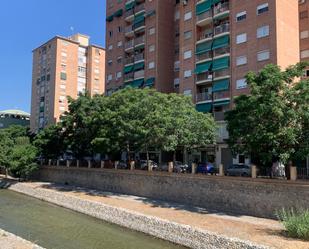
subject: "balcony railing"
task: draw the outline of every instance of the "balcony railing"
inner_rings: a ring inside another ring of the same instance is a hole
[[[139,11],[145,10],[145,5],[143,2],[142,4],[136,5],[134,11],[136,13],[141,12]]]
[[[211,94],[207,92],[202,92],[204,93],[198,93],[196,96],[196,102],[208,101],[212,100],[212,98]]]
[[[133,31],[133,27],[132,26],[128,26],[126,27],[125,28],[125,33],[129,33]]]
[[[225,47],[223,48],[219,48],[215,50],[214,51],[214,57],[220,56],[225,54],[230,53],[230,47]]]
[[[197,22],[201,21],[208,18],[212,17],[212,11],[210,10],[207,11],[199,15],[197,15]]]
[[[217,78],[226,76],[230,76],[230,69],[228,68],[229,69],[224,69],[219,71],[215,71],[214,74],[214,78]]]
[[[217,92],[213,93],[214,96],[214,100],[229,98],[230,98],[230,92],[228,91],[220,91],[222,92]]]
[[[134,14],[134,10],[132,9],[131,9],[125,12],[125,18],[126,18],[133,15]]]
[[[133,24],[133,29],[137,29],[141,27],[145,26],[145,21],[138,23],[134,25]]]
[[[145,36],[143,36],[145,35],[141,36],[135,39],[134,44],[135,42],[135,46],[140,45],[140,44],[145,43]]]
[[[229,2],[225,2],[225,3],[219,5],[214,8],[214,15],[217,15],[228,10],[229,10]]]
[[[213,52],[210,51],[206,52],[202,54],[197,54],[196,57],[196,61],[198,62],[204,60],[211,59],[212,57],[212,53]]]
[[[203,40],[209,38],[210,38],[214,35],[213,34],[212,30],[207,30],[202,32],[199,34],[197,41],[198,39],[198,41]]]
[[[141,70],[134,73],[134,79],[140,78],[144,77],[145,73],[145,71],[143,70]]]
[[[144,54],[142,53],[143,54],[138,54],[134,56],[134,62],[141,61],[139,60],[144,60]]]
[[[210,81],[212,80],[212,76],[213,75],[209,74],[209,72],[204,73],[198,74],[196,76],[196,80],[197,82],[202,81]]]
[[[214,112],[214,115],[215,121],[224,121],[225,113],[226,112]]]
[[[222,33],[228,32],[230,31],[230,27],[229,23],[226,23],[215,27],[214,30],[214,35],[218,35]]]
[[[134,40],[133,39],[125,43],[125,49],[133,48],[134,46]]]
[[[124,74],[124,81],[129,81],[134,79],[134,72],[131,72],[127,74]]]
[[[129,57],[125,58],[125,64],[130,64],[134,63],[134,57]]]

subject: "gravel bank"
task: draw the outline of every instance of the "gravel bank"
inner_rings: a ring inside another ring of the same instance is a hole
[[[19,237],[13,234],[0,229],[0,248],[3,249],[45,249],[41,247]]]
[[[186,246],[190,248],[199,249],[253,249],[263,249],[270,248],[263,246],[254,244],[248,241],[238,240],[240,239],[226,237],[209,231],[197,229],[187,225],[184,225],[151,216],[145,215],[122,208],[114,207],[97,202],[66,195],[58,192],[32,187],[24,183],[15,183],[7,187],[11,190],[31,196],[60,206],[73,210],[116,224],[160,238],[178,244]]]

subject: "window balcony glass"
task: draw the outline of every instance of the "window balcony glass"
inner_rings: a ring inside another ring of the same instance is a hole
[[[198,93],[196,96],[196,102],[211,101],[212,99],[211,93],[205,92],[201,93]]]
[[[212,79],[212,75],[208,72],[204,72],[206,73],[197,74],[196,77],[196,82],[205,81],[211,81]]]
[[[228,32],[230,31],[230,27],[229,23],[226,23],[215,27],[214,30],[214,35],[217,35]]]
[[[229,2],[224,2],[226,3],[220,4],[214,7],[214,16],[218,15],[219,14],[229,10]]]
[[[214,100],[229,98],[230,98],[230,91],[220,91],[222,92],[217,92],[213,93],[214,97]]]

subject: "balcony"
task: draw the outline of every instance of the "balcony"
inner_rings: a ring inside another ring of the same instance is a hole
[[[141,22],[140,22],[134,25],[133,24],[133,29],[136,31],[141,30],[145,28],[145,21]]]
[[[211,101],[212,99],[212,98],[211,94],[207,92],[202,92],[204,93],[198,93],[196,96],[196,100],[197,104],[198,102]]]
[[[142,4],[136,5],[134,10],[135,14],[137,14],[142,11],[145,11],[145,5],[143,2]]]
[[[126,82],[134,80],[134,72],[131,72],[127,74],[124,74],[124,81]]]
[[[133,49],[134,45],[134,40],[133,39],[125,43],[125,50]]]
[[[134,42],[135,46],[141,45],[141,44],[145,43],[145,36],[143,36],[145,35],[141,36],[135,39]]]
[[[216,36],[221,34],[226,33],[230,31],[230,24],[228,23],[226,23],[215,27],[214,30],[214,35]]]
[[[132,56],[133,57],[129,57],[125,58],[125,65],[134,63],[134,57]]]
[[[214,100],[216,100],[230,98],[230,92],[228,91],[219,91],[221,92],[217,92],[213,93],[214,97]]]
[[[130,25],[130,26],[125,27],[125,36],[130,37],[128,36],[133,36],[134,34],[133,30],[133,26]]]
[[[125,20],[128,21],[132,19],[133,19],[134,14],[134,10],[133,9],[129,9],[131,10],[126,11],[124,17],[125,15]]]
[[[206,73],[197,74],[196,77],[196,82],[198,83],[204,81],[202,82],[211,81],[212,79],[212,75],[208,73],[210,72],[204,72]]]
[[[196,62],[198,62],[203,61],[208,59],[212,59],[212,51],[209,51],[201,54],[197,54],[196,57]]]
[[[197,26],[198,26],[202,27],[207,25],[207,24],[211,23],[212,19],[212,11],[211,9],[198,15],[197,16]]]
[[[225,2],[225,3],[219,5],[214,8],[214,17],[216,17],[225,12],[229,11],[229,2]]]
[[[134,56],[134,62],[136,62],[144,60],[144,54],[142,53],[140,54],[138,54]]]
[[[213,31],[208,29],[209,30],[206,30],[202,32],[198,35],[197,41],[199,41],[212,38],[213,36]]]
[[[219,71],[215,71],[214,73],[214,77],[215,79],[219,78],[230,77],[230,69],[228,68],[226,69],[221,70]]]
[[[230,47],[225,47],[223,48],[219,48],[213,51],[214,55],[214,57],[217,57],[231,53],[230,52]]]
[[[145,75],[145,71],[143,70],[139,70],[141,71],[136,71],[134,74],[134,79],[143,78]]]

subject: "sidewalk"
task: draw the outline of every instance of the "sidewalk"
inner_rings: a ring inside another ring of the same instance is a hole
[[[137,212],[142,214],[149,215],[198,228],[216,233],[224,236],[246,240],[259,244],[275,248],[294,249],[309,249],[309,242],[292,239],[284,237],[282,233],[283,229],[282,225],[278,222],[274,220],[245,216],[236,216],[208,211],[202,208],[192,207],[145,198],[141,197],[124,195],[93,190],[82,188],[45,183],[26,183],[33,188],[42,188],[49,191],[55,191],[63,193],[65,195],[69,195],[83,199],[99,202],[112,206],[126,209]]]

